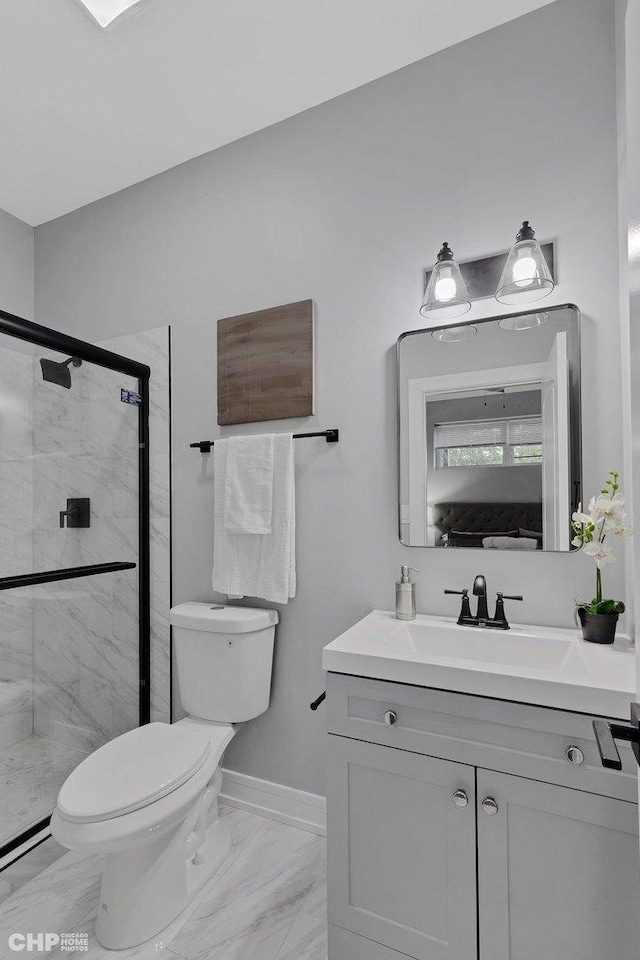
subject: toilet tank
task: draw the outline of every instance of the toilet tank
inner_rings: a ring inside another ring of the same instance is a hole
[[[246,721],[263,713],[269,706],[275,631],[279,613],[273,610],[195,602],[188,602],[172,607],[169,619],[173,627],[173,644],[179,695],[182,707],[189,715],[213,722],[229,723]]]

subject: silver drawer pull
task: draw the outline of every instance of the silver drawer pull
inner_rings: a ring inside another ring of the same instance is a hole
[[[392,726],[396,724],[398,718],[396,712],[392,710],[387,710],[384,715],[384,721],[386,725]]]
[[[571,764],[578,765],[583,763],[585,758],[582,750],[578,746],[571,744],[566,750],[565,754],[566,758]]]
[[[482,807],[485,813],[489,816],[495,816],[498,812],[499,808],[496,800],[492,797],[486,797],[482,802]]]
[[[459,807],[463,808],[467,806],[469,802],[468,794],[462,789],[458,789],[453,792],[452,797],[454,803]]]

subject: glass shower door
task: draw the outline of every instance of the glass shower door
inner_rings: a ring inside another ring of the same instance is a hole
[[[88,345],[67,354],[0,334],[0,677],[0,854],[46,823],[63,780],[88,753],[145,720],[148,687],[148,519],[146,408],[147,382],[134,372],[149,369],[125,359],[114,368],[92,362],[87,355],[97,355],[105,364],[112,355]]]

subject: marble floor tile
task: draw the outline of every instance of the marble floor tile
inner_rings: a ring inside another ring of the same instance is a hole
[[[0,839],[3,843],[50,813],[54,807],[58,791],[68,775],[87,754],[83,752],[35,735],[0,750]]]
[[[270,821],[265,830],[259,832],[202,901],[183,929],[171,944],[171,949],[187,960],[209,960],[213,954],[217,960],[275,960],[293,927],[305,898],[314,886],[323,867],[320,855],[325,846],[322,839],[281,823]]]
[[[4,899],[38,876],[48,867],[57,860],[69,852],[50,836],[46,841],[41,843],[5,869],[0,874],[0,882],[2,886],[0,893],[0,900]]]
[[[277,955],[276,960],[327,960],[327,924],[326,917],[320,919],[305,913],[300,913],[295,921],[280,951]]]
[[[34,882],[45,892],[56,893],[83,908],[83,912],[87,913],[94,910],[99,899],[103,862],[103,857],[97,854],[91,855],[77,851],[65,851],[65,855],[51,864],[34,877]]]
[[[8,941],[12,933],[68,933],[79,923],[86,912],[83,907],[67,899],[63,895],[43,890],[33,880],[0,904],[0,957],[11,957],[15,953],[10,949]],[[32,958],[50,956],[52,951],[43,951],[31,950],[24,955]]]
[[[233,842],[231,853],[182,917],[153,942],[117,952],[117,960],[326,960],[325,839],[284,824],[274,822],[222,804],[219,813],[229,826]],[[63,960],[67,957],[88,960],[114,960],[116,954],[99,946],[94,931],[100,858],[73,852],[61,857],[21,888],[22,904],[15,895],[0,904],[0,957],[9,931],[78,932],[88,935],[88,951],[74,952],[57,948],[47,955],[50,960]],[[92,908],[88,912],[84,909],[93,900]]]

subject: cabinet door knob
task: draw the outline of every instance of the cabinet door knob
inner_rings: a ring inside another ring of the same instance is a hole
[[[565,755],[567,760],[571,763],[577,765],[582,764],[585,758],[582,750],[578,746],[571,744],[566,750]]]
[[[453,792],[452,797],[454,803],[459,807],[463,808],[467,806],[469,801],[467,793],[463,789],[458,789]]]
[[[384,715],[384,721],[386,725],[393,726],[397,721],[397,713],[392,710],[387,710]]]
[[[489,816],[495,816],[498,812],[499,809],[498,804],[493,797],[486,797],[482,802],[482,807],[484,812]]]

